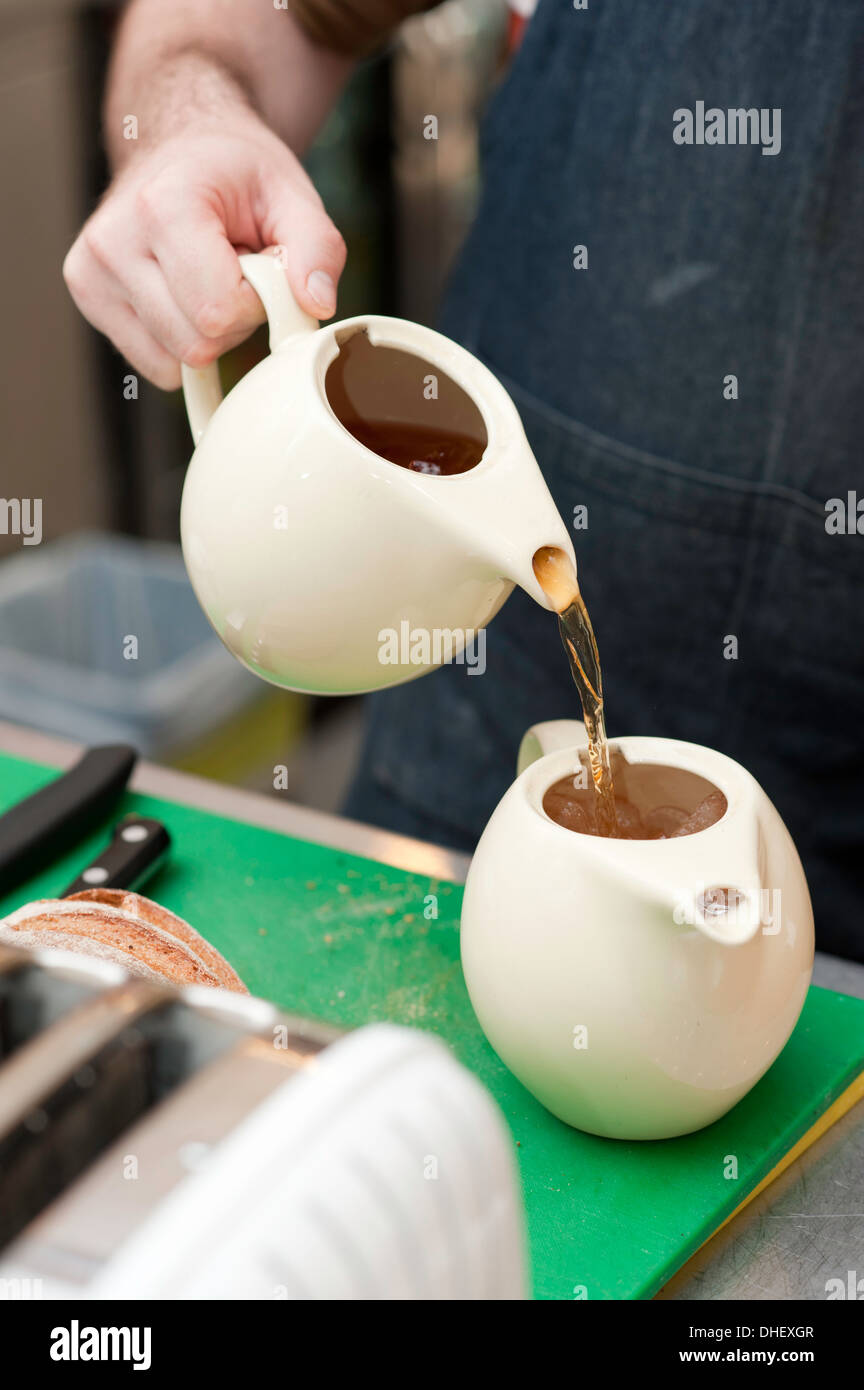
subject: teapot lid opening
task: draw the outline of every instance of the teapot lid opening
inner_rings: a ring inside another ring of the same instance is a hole
[[[718,824],[726,815],[729,806],[725,794],[709,779],[689,769],[659,762],[629,761],[613,742],[610,752],[615,804],[619,834],[610,837],[598,827],[596,797],[586,748],[574,750],[579,765],[557,779],[546,772],[546,785],[540,795],[542,811],[546,818],[574,833],[595,837],[641,842],[689,837]]]
[[[471,396],[442,369],[423,357],[391,345],[373,343],[366,325],[356,323],[335,331],[335,340],[340,350],[327,366],[324,382],[325,397],[337,421],[360,443],[380,457],[410,471],[433,476],[447,476],[469,472],[482,461],[489,441],[484,417]]]

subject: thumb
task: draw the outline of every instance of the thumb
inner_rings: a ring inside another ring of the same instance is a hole
[[[295,195],[275,209],[271,224],[274,242],[287,275],[289,285],[300,307],[316,318],[330,318],[336,311],[338,281],[344,267],[347,253],[344,240],[322,206]]]

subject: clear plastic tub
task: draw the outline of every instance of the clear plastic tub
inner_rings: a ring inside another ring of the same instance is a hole
[[[186,575],[179,546],[97,534],[81,534],[38,548],[28,548],[0,565],[0,717],[88,743],[126,741],[146,756],[164,756],[195,742],[236,717],[262,697],[262,684],[226,652],[203,614]],[[129,657],[133,638],[137,640],[137,657]]]

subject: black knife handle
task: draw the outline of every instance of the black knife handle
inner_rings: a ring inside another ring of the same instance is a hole
[[[157,820],[132,814],[123,819],[115,828],[110,845],[59,895],[63,897],[92,888],[135,889],[154,872],[168,852],[171,842],[168,830]]]
[[[137,752],[129,745],[108,745],[88,750],[71,769],[0,816],[0,894],[4,894],[39,871],[89,833],[103,820],[125,788],[137,758]]]

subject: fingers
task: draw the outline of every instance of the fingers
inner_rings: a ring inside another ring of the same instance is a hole
[[[180,384],[180,361],[194,367],[204,367],[244,340],[264,315],[258,296],[247,285],[252,303],[246,305],[241,320],[230,332],[214,335],[203,334],[182,310],[181,297],[190,305],[198,303],[186,280],[182,292],[175,288],[178,277],[172,262],[173,285],[168,282],[159,262],[140,248],[117,239],[104,248],[97,238],[98,255],[86,228],[64,264],[64,278],[80,310],[95,327],[108,336],[136,370],[164,389],[174,389]],[[235,255],[222,237],[223,245],[240,274]],[[200,314],[212,331],[217,325],[216,319]],[[224,322],[230,322],[231,309],[222,308]]]
[[[346,248],[343,238],[321,205],[294,194],[280,197],[268,219],[269,237],[273,245],[280,247],[280,259],[286,271],[290,287],[300,307],[317,319],[331,318],[336,309],[337,287],[346,259]]]
[[[263,317],[263,310],[259,300],[254,296],[259,311],[252,317],[247,314],[243,323],[228,332],[204,334],[183,312],[177,287],[175,268],[172,263],[170,281],[155,258],[141,256],[130,260],[122,286],[131,307],[153,337],[170,355],[192,367],[199,368],[209,364],[243,340]],[[213,319],[208,325],[213,331],[216,325]],[[229,316],[223,322],[232,323]]]
[[[266,318],[260,299],[242,275],[236,250],[229,244],[222,221],[212,212],[191,215],[189,209],[181,209],[177,216],[162,221],[152,229],[152,250],[170,294],[196,337],[207,340],[240,342]]]
[[[66,259],[63,269],[64,278],[75,302],[83,315],[97,330],[106,334],[130,365],[158,387],[167,390],[177,389],[181,378],[179,361],[146,328],[128,302],[120,284],[96,259],[79,237]]]
[[[112,320],[110,337],[120,354],[143,375],[155,385],[164,390],[177,390],[181,384],[181,363],[155,339],[129,305],[120,303]]]

